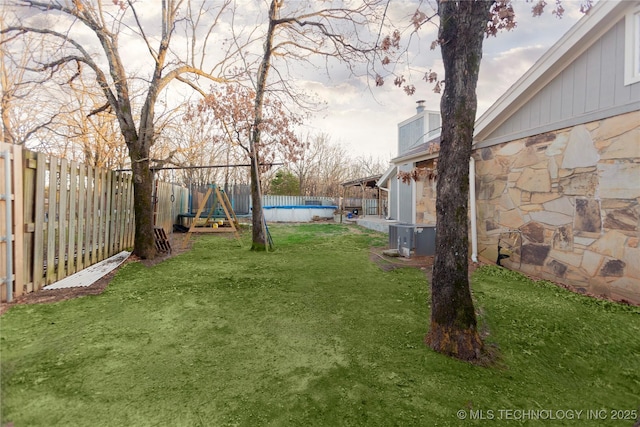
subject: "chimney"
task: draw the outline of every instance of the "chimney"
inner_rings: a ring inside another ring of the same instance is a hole
[[[425,105],[424,107],[425,100],[420,100],[416,102],[417,104],[417,105],[416,109],[418,114],[424,111],[425,109]]]

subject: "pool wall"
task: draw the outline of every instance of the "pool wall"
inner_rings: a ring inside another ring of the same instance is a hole
[[[264,215],[267,222],[312,222],[314,217],[330,219],[333,219],[333,213],[339,208],[336,206],[312,205],[288,205],[286,206],[263,206]]]

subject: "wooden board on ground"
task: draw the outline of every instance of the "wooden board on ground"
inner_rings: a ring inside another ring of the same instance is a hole
[[[130,256],[131,252],[123,251],[109,258],[95,264],[61,280],[46,286],[43,288],[44,290],[77,287],[84,287],[89,286],[116,268]]]

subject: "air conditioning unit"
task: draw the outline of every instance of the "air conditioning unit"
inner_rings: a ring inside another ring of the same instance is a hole
[[[414,247],[414,225],[406,225],[398,227],[398,251],[400,255],[404,257],[409,258]]]
[[[400,224],[389,224],[389,243],[388,245],[390,249],[396,249],[398,248],[397,244],[398,230],[398,225]]]
[[[421,224],[416,224],[414,230],[415,245],[414,254],[422,256],[428,256],[435,255],[436,227],[435,225]]]
[[[428,256],[435,255],[435,243],[436,229],[435,225],[421,224],[389,224],[389,248],[393,249],[397,249],[400,255],[409,258],[412,253],[419,256]]]
[[[389,248],[393,249],[397,249],[401,256],[409,257],[414,245],[413,230],[414,226],[410,224],[389,224]]]

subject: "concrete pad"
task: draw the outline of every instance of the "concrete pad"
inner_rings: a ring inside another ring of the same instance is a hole
[[[93,265],[50,285],[43,287],[44,290],[78,287],[86,287],[91,285],[104,276],[116,268],[130,256],[131,252],[123,251],[107,259]]]

